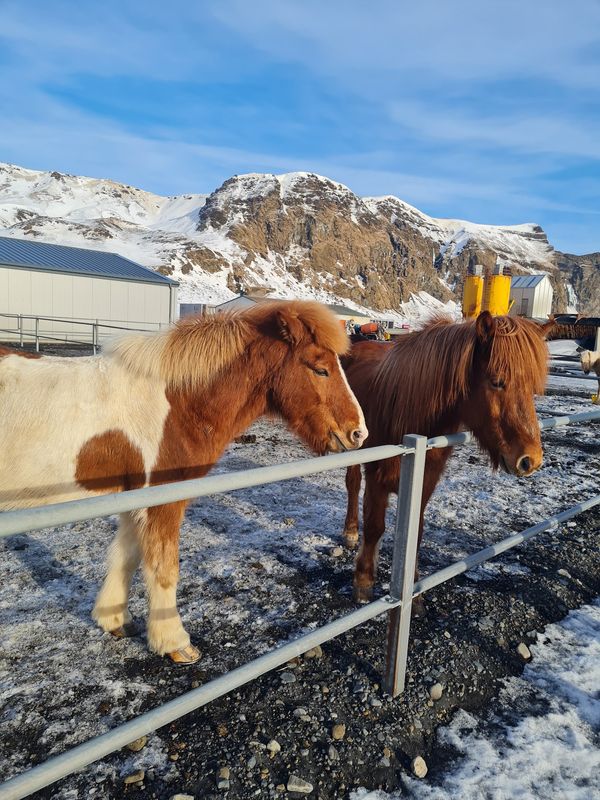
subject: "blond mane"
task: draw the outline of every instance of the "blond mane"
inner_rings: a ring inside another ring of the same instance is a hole
[[[262,337],[282,341],[286,339],[283,329],[285,323],[296,326],[302,335],[292,342],[287,340],[288,345],[294,347],[312,341],[317,345],[340,354],[347,352],[348,338],[334,314],[318,303],[310,301],[282,301],[261,303],[249,309],[183,318],[168,329],[157,333],[134,333],[116,337],[104,349],[105,355],[118,361],[128,370],[164,382],[171,388],[192,388],[208,384],[244,353],[248,346]]]

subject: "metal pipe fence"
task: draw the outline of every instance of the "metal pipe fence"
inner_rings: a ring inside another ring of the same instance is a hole
[[[402,457],[389,594],[255,659],[215,679],[33,768],[0,785],[0,800],[19,800],[124,746],[129,742],[163,726],[266,673],[308,650],[383,614],[388,614],[388,637],[384,689],[394,697],[402,692],[405,679],[413,598],[577,515],[600,504],[600,493],[527,529],[468,556],[414,583],[422,487],[426,453],[428,449],[466,444],[473,439],[469,431],[430,439],[415,435],[405,436],[402,445],[379,447],[198,479],[151,487],[115,494],[0,514],[0,537],[151,506],[271,483],[396,456]],[[541,430],[600,420],[600,410],[540,420]]]
[[[149,332],[160,330],[163,324],[159,323],[132,321],[122,325],[114,324],[119,320],[109,322],[98,319],[51,317],[46,316],[0,313],[0,319],[7,325],[14,320],[14,327],[0,327],[0,334],[9,334],[8,339],[0,336],[4,340],[15,341],[18,336],[19,347],[23,347],[26,341],[34,342],[36,351],[39,352],[41,343],[56,343],[90,347],[96,355],[102,339],[118,331]],[[40,323],[49,323],[45,326],[40,326]]]

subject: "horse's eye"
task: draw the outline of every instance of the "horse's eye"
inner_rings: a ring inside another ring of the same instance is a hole
[[[314,367],[313,370],[318,376],[325,377],[329,377],[329,373],[327,369]]]
[[[493,388],[496,389],[502,389],[506,386],[504,380],[500,379],[490,379],[490,383]]]

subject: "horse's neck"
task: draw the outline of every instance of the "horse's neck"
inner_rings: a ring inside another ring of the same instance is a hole
[[[242,357],[230,366],[207,388],[192,391],[188,389],[173,391],[169,397],[172,411],[170,435],[176,437],[181,444],[180,452],[185,451],[191,460],[200,463],[214,463],[232,439],[243,431],[267,410],[268,376],[268,364],[254,364],[255,359]]]
[[[447,411],[432,421],[430,428],[426,435],[430,438],[436,436],[448,434],[454,434],[464,427],[463,415],[461,405]]]

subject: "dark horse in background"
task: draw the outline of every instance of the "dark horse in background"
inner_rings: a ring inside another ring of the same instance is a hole
[[[494,317],[484,311],[476,320],[458,323],[445,319],[434,320],[422,330],[405,335],[394,343],[364,342],[355,343],[349,355],[342,360],[349,383],[363,409],[369,433],[366,447],[401,443],[405,434],[412,433],[430,437],[470,429],[482,449],[488,453],[493,467],[520,476],[530,475],[542,464],[542,447],[533,396],[544,393],[547,374],[548,353],[545,338],[553,323],[543,326],[520,318]],[[364,465],[366,484],[363,508],[363,537],[355,568],[354,591],[356,599],[365,601],[371,598],[376,572],[378,545],[385,528],[385,513],[390,493],[397,493],[400,470],[400,458],[392,458]],[[443,472],[453,448],[429,449],[426,459],[418,544],[422,539],[424,510]],[[358,499],[361,481],[361,466],[347,468],[348,504],[344,535],[347,546],[355,546],[358,539]]]

